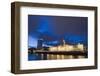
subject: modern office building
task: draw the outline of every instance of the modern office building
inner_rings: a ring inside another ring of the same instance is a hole
[[[43,46],[43,39],[39,39],[38,41],[37,48],[39,50],[41,50]]]

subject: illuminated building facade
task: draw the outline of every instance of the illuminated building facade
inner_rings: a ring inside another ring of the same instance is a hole
[[[50,47],[49,50],[50,51],[83,51],[84,53],[84,45],[79,43],[76,45],[70,45],[65,43],[65,40],[63,40],[63,45],[55,46]]]

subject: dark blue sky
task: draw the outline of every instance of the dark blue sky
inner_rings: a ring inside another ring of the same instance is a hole
[[[87,44],[88,38],[87,36],[88,32],[88,27],[87,22],[88,24],[88,18],[86,17],[74,17],[64,16],[66,17],[62,16],[53,16],[37,15],[28,15],[28,44],[29,42],[28,46],[30,47],[34,47],[32,46],[36,47],[37,45],[37,40],[42,38],[44,40],[44,44],[49,45],[51,45],[58,44],[60,40],[65,39],[66,43],[75,44],[80,43]]]

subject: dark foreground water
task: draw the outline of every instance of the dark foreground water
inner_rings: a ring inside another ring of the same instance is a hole
[[[39,60],[48,60],[61,59],[74,59],[78,58],[76,59],[80,58],[78,59],[83,58],[88,58],[87,53],[84,54],[86,55],[75,55],[77,54],[73,55],[45,55],[37,54],[31,53],[33,54],[29,53],[28,54],[28,61]],[[75,53],[77,53],[76,51]]]
[[[28,54],[28,59],[29,61],[34,60],[41,60],[41,56],[34,54]]]

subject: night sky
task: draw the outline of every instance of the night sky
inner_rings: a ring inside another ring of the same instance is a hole
[[[37,15],[28,15],[28,46],[31,47],[37,47],[37,40],[39,39],[43,39],[45,47],[46,46],[59,44],[60,41],[64,39],[67,42],[65,43],[74,44],[81,43],[85,45],[87,45],[88,39],[88,18],[86,17],[78,17],[62,16],[53,16]]]

